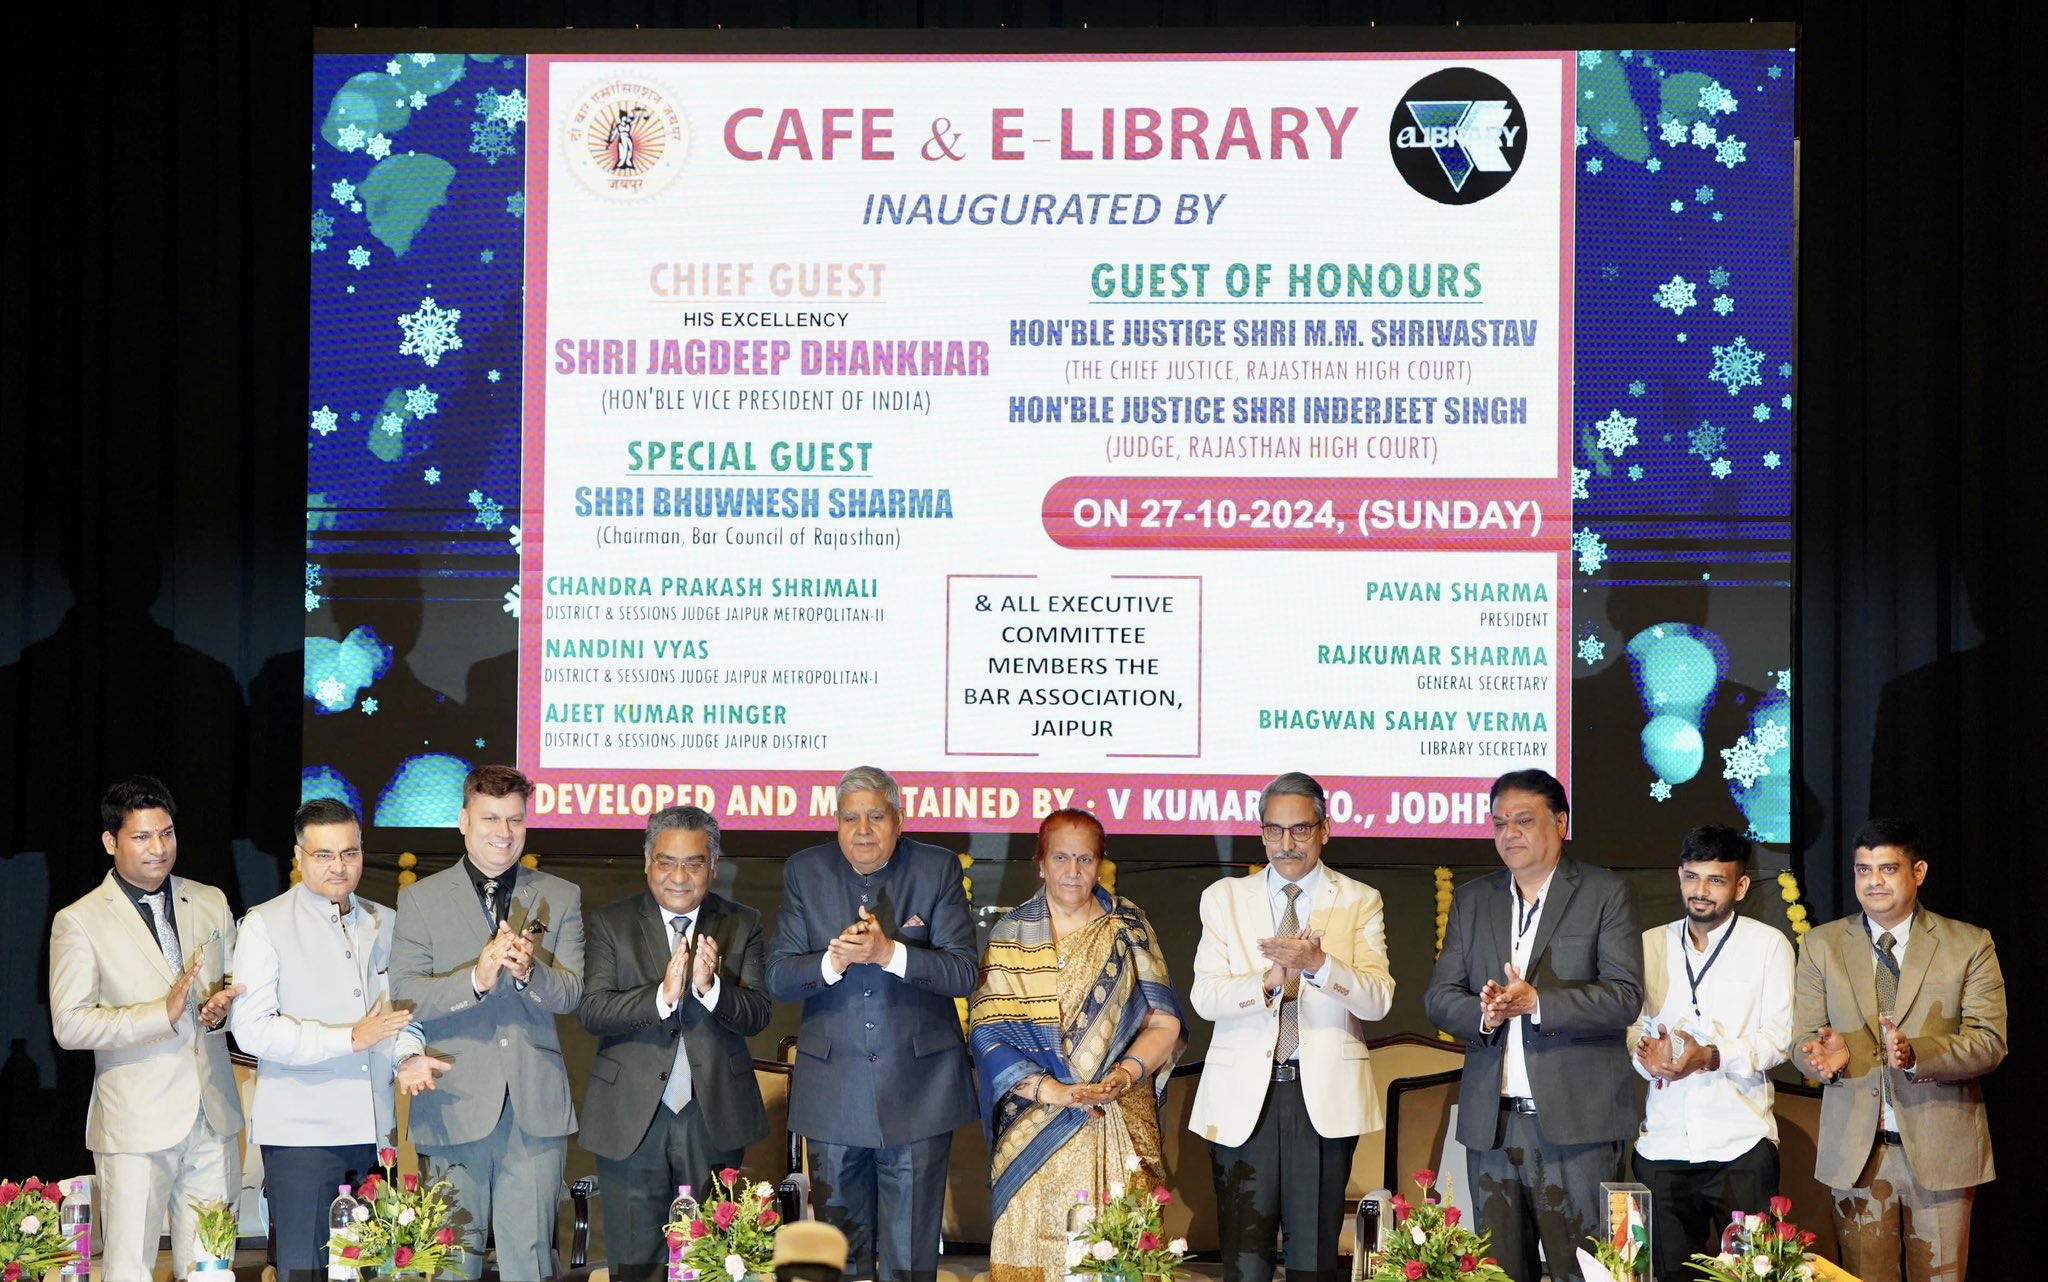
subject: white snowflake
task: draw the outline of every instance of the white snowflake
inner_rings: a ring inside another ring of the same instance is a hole
[[[1771,451],[1763,455],[1762,461],[1764,466],[1768,469],[1774,470],[1780,467],[1782,463],[1782,457],[1777,451]]]
[[[1752,408],[1752,416],[1755,421],[1761,422],[1768,421],[1772,415],[1771,407],[1764,403],[1759,403]]]
[[[1639,442],[1635,429],[1638,422],[1637,418],[1623,415],[1619,409],[1612,409],[1608,417],[1593,424],[1597,433],[1595,448],[1608,451],[1618,458],[1630,447]]]
[[[1585,146],[1588,141],[1588,127],[1582,124],[1575,127],[1575,145],[1581,147]]]
[[[1712,458],[1725,447],[1725,429],[1704,419],[1698,426],[1688,432],[1688,453],[1706,459]]]
[[[394,413],[383,416],[379,421],[379,429],[387,435],[395,437],[401,435],[404,421],[401,415]]]
[[[391,153],[392,147],[389,139],[384,135],[380,133],[371,137],[366,144],[365,148],[366,154],[374,159],[381,160],[388,157]]]
[[[379,701],[373,697],[367,697],[361,700],[360,709],[366,715],[374,715],[379,709]]]
[[[331,186],[330,193],[332,197],[338,204],[347,205],[355,198],[356,189],[354,185],[345,179],[335,181]]]
[[[1687,139],[1688,131],[1686,123],[1682,120],[1674,118],[1663,121],[1660,126],[1660,140],[1669,145],[1676,146],[1684,143]]]
[[[1672,795],[1672,786],[1660,777],[1651,784],[1648,794],[1655,800],[1661,803],[1669,799]]]
[[[397,317],[397,322],[405,336],[399,350],[400,355],[418,355],[428,367],[437,366],[446,351],[460,349],[463,344],[456,327],[461,317],[460,309],[440,309],[432,297],[425,297],[415,312]]]
[[[1714,202],[1715,192],[1713,188],[1703,185],[1695,189],[1694,197],[1697,202],[1702,204]]]
[[[322,586],[324,574],[322,567],[316,563],[305,562],[305,588],[316,588]]]
[[[1738,739],[1732,747],[1720,751],[1724,761],[1723,777],[1746,789],[1753,787],[1757,779],[1771,774],[1765,754],[1745,735]]]
[[[474,746],[479,749],[486,747],[486,740],[480,737],[474,740]]]
[[[429,485],[437,485],[441,479],[440,470],[436,467],[427,467],[423,473],[423,481]]]
[[[400,75],[402,71],[402,65],[397,59],[391,59],[385,65],[385,70],[387,75],[394,76]]]
[[[1718,139],[1718,130],[1711,124],[1701,120],[1693,125],[1689,136],[1691,144],[1702,149],[1714,146]]]
[[[337,430],[338,416],[326,404],[311,414],[311,430],[322,436],[330,435]]]
[[[343,686],[337,678],[329,676],[316,685],[314,693],[319,702],[330,709],[337,709],[345,705],[347,696]]]
[[[1713,346],[1714,361],[1708,376],[1709,380],[1723,385],[1731,397],[1739,395],[1744,387],[1761,385],[1760,369],[1766,353],[1748,346],[1745,337],[1739,336],[1729,346]]]
[[[485,501],[483,495],[480,490],[473,489],[466,497],[468,504],[474,508],[479,506]]]
[[[1588,158],[1585,165],[1586,173],[1596,175],[1602,172],[1604,165],[1602,158],[1596,155]]]
[[[407,101],[413,111],[423,110],[426,106],[428,101],[427,95],[422,92],[414,92]]]
[[[405,405],[408,412],[416,419],[423,419],[428,416],[436,414],[439,395],[431,390],[423,383],[418,387],[405,392]]]
[[[1651,156],[1645,162],[1646,171],[1653,174],[1661,171],[1663,163],[1659,157]]]
[[[346,153],[360,150],[365,144],[366,134],[360,126],[348,124],[337,130],[335,145]]]
[[[1788,693],[1792,690],[1792,669],[1775,670],[1776,688],[1780,691]]]
[[[1592,474],[1590,469],[1573,467],[1571,497],[1575,500],[1589,499],[1588,483]]]
[[[1789,393],[1780,398],[1780,407],[1789,410],[1792,408],[1793,398]]]
[[[436,59],[436,55],[432,53],[414,53],[408,56],[415,65],[423,67],[433,64]]]
[[[347,257],[349,266],[359,271],[365,269],[371,261],[371,255],[365,246],[358,245],[350,250]]]
[[[1772,718],[1756,722],[1753,732],[1757,748],[1768,756],[1790,747],[1791,737],[1789,726]]]
[[[1674,199],[1669,203],[1669,211],[1675,214],[1683,212],[1685,207],[1682,200]]]
[[[1732,313],[1735,308],[1735,302],[1732,297],[1726,294],[1719,294],[1712,300],[1712,308],[1717,315],[1725,316]]]
[[[496,369],[491,369],[486,373],[487,381],[493,383],[497,383],[501,381],[502,375],[500,370]]]
[[[520,614],[521,602],[521,584],[515,583],[512,588],[504,593],[501,610],[514,618],[518,618]]]
[[[1603,539],[1592,529],[1581,529],[1573,534],[1573,550],[1577,557],[1580,572],[1589,574],[1597,572],[1605,562],[1608,549]]]
[[[1772,65],[1767,69],[1767,74],[1772,80],[1780,79],[1783,73],[1782,68],[1777,65]]]
[[[1746,143],[1733,137],[1720,140],[1716,147],[1716,160],[1727,168],[1732,169],[1746,159]]]
[[[503,508],[501,504],[488,501],[478,506],[476,520],[479,526],[487,530],[494,529],[503,522]]]
[[[1716,458],[1710,466],[1710,470],[1717,479],[1726,479],[1732,472],[1732,465],[1729,460],[1724,458]]]
[[[508,526],[508,542],[516,553],[523,553],[523,537],[521,527],[516,524]]]
[[[1675,273],[1671,280],[1657,287],[1653,294],[1653,300],[1658,307],[1669,310],[1676,316],[1697,305],[1696,291],[1698,286]]]
[[[1640,465],[1631,465],[1628,470],[1627,474],[1629,479],[1633,481],[1640,481],[1645,475],[1644,468]]]
[[[521,89],[516,88],[497,98],[494,118],[508,125],[523,125],[527,120],[527,101]]]
[[[1738,106],[1736,98],[1717,81],[1713,81],[1699,91],[1697,106],[1710,114],[1725,114],[1735,112]]]
[[[1600,51],[1594,50],[1584,50],[1579,52],[1578,59],[1580,67],[1586,69],[1591,69],[1600,65],[1602,61],[1602,55]]]
[[[1581,638],[1577,644],[1576,655],[1583,662],[1590,664],[1601,662],[1605,654],[1605,643],[1598,635],[1590,634]]]
[[[363,212],[363,205],[360,199],[350,202],[349,209],[351,213],[359,214]]]
[[[334,231],[335,223],[334,218],[324,210],[315,210],[311,216],[310,223],[311,251],[317,253],[325,250],[328,246],[327,238]]]

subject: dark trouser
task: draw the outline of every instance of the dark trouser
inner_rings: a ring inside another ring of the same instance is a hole
[[[1346,1186],[1358,1137],[1324,1137],[1317,1133],[1305,1107],[1299,1080],[1270,1083],[1263,1111],[1249,1138],[1239,1147],[1210,1144],[1219,1213],[1219,1232],[1226,1282],[1270,1282],[1278,1255],[1276,1239],[1284,1228],[1284,1264],[1289,1282],[1329,1282],[1345,1275],[1339,1266],[1339,1236],[1344,1216]]]
[[[1514,1282],[1536,1282],[1544,1270],[1538,1255],[1539,1240],[1554,1282],[1580,1279],[1575,1252],[1605,1225],[1598,1185],[1619,1179],[1624,1145],[1618,1140],[1575,1145],[1552,1145],[1543,1136],[1538,1115],[1499,1109],[1495,1148],[1468,1148],[1468,1182],[1480,1230],[1492,1233],[1490,1252]]]
[[[377,1147],[372,1144],[328,1146],[262,1146],[265,1193],[275,1237],[275,1265],[280,1282],[302,1282],[310,1278],[325,1279],[328,1265],[329,1210],[341,1184],[356,1185],[377,1167]]]
[[[625,1159],[597,1158],[607,1256],[612,1277],[623,1282],[651,1282],[664,1276],[667,1259],[664,1225],[679,1185],[691,1185],[696,1199],[707,1202],[716,1169],[739,1166],[744,1150],[714,1148],[699,1102],[692,1098],[679,1114],[660,1104],[640,1145]]]
[[[1685,1265],[1693,1253],[1716,1254],[1732,1212],[1764,1213],[1779,1187],[1779,1162],[1776,1144],[1763,1138],[1751,1149],[1728,1162],[1692,1162],[1650,1159],[1635,1153],[1633,1160],[1636,1181],[1651,1189],[1654,1267],[1659,1277],[1679,1278],[1685,1275]]]
[[[931,1282],[935,1279],[943,1221],[944,1196],[952,1136],[950,1132],[901,1145],[883,1148],[865,1148],[806,1140],[816,1215],[844,1231],[848,1240],[847,1278],[885,1282]]]

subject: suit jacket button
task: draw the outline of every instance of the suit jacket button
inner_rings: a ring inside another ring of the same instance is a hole
[[[664,1070],[659,1073],[660,1080],[666,1080],[669,1076],[669,1070]]]
[[[863,990],[863,998],[872,998],[872,990]]]
[[[878,1061],[878,1055],[874,1054],[870,1054],[868,1057],[871,1063]]]
[[[509,1045],[508,1039],[501,1038],[498,1043],[501,1047],[505,1047]]]
[[[864,1026],[866,1029],[871,1030],[875,1028],[875,1024],[872,1022],[867,1022]]]

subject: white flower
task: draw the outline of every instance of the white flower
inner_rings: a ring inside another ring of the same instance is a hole
[[[1758,1254],[1751,1259],[1752,1267],[1758,1277],[1767,1277],[1772,1269],[1772,1263],[1768,1255]]]
[[[1090,1249],[1089,1253],[1094,1259],[1105,1262],[1113,1258],[1117,1252],[1115,1247],[1110,1241],[1097,1241]]]
[[[1066,1250],[1066,1262],[1070,1269],[1079,1264],[1088,1252],[1085,1244],[1077,1238],[1068,1242]]]
[[[352,1214],[356,1222],[360,1223],[367,1222],[371,1217],[370,1208],[366,1205],[358,1203]]]
[[[1168,1251],[1176,1255],[1183,1255],[1187,1253],[1188,1245],[1187,1240],[1183,1237],[1171,1239],[1168,1245]]]
[[[1812,1264],[1800,1264],[1795,1272],[1797,1276],[1805,1282],[1810,1282],[1816,1276]]]
[[[1754,1214],[1747,1217],[1744,1225],[1746,1232],[1753,1235],[1762,1230],[1764,1226],[1763,1216]]]
[[[775,1194],[772,1186],[766,1182],[759,1182],[754,1187],[753,1191],[755,1196],[762,1200],[767,1200]]]
[[[734,1282],[741,1282],[746,1277],[747,1269],[745,1262],[738,1254],[729,1254],[725,1260],[725,1271]]]
[[[23,1218],[19,1225],[22,1236],[27,1237],[32,1237],[40,1232],[42,1226],[38,1217],[30,1215]]]
[[[1134,1153],[1126,1156],[1123,1165],[1126,1172],[1135,1172],[1139,1170],[1141,1164],[1138,1156]]]
[[[1411,1224],[1410,1231],[1412,1239],[1415,1245],[1419,1247],[1426,1245],[1426,1237],[1421,1227],[1418,1225]]]
[[[1125,1187],[1123,1183],[1117,1181],[1113,1181],[1108,1184],[1108,1191],[1112,1200],[1119,1199],[1125,1195]]]
[[[416,1212],[413,1207],[405,1206],[400,1209],[396,1222],[401,1226],[410,1226],[416,1218]]]

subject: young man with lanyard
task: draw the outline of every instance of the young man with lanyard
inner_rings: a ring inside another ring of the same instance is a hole
[[[1782,931],[1736,912],[1750,887],[1750,842],[1734,828],[1704,825],[1687,832],[1680,847],[1678,878],[1685,916],[1644,932],[1644,1014],[1629,1033],[1637,1072],[1651,1082],[1643,1128],[1633,1151],[1636,1179],[1652,1190],[1654,1272],[1677,1278],[1693,1252],[1714,1253],[1732,1211],[1760,1212],[1778,1192],[1779,1164],[1771,1068],[1784,1061],[1792,1024],[1794,958]]]

